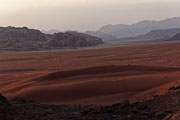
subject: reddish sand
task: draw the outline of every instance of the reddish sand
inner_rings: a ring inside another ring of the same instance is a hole
[[[16,96],[34,100],[44,103],[63,104],[108,104],[117,103],[127,99],[133,102],[135,101],[147,99],[157,95],[166,93],[170,87],[180,85],[180,43],[168,43],[166,44],[140,45],[125,47],[88,50],[67,51],[45,52],[22,53],[12,54],[0,54],[0,92],[10,98]]]

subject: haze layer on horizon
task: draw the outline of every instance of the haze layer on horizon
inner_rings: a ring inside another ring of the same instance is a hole
[[[104,25],[109,24],[132,24],[142,20],[160,20],[173,17],[179,17],[180,5],[180,0],[108,0],[50,0],[0,0],[0,17],[1,19],[0,26],[26,26],[31,28],[44,29],[48,30],[48,29],[71,30],[83,31],[90,30],[95,30]]]

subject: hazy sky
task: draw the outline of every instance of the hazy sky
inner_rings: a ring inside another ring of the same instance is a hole
[[[141,20],[147,19],[152,20],[160,20],[166,18],[175,17],[179,17],[180,5],[180,0],[0,0],[0,26],[26,26],[31,28],[46,29],[73,30],[83,31],[90,30],[95,30],[104,25],[109,24],[131,24]]]

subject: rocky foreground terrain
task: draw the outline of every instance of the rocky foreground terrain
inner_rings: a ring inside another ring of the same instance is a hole
[[[104,42],[99,38],[84,34],[76,32],[71,32],[52,34],[54,35],[49,34],[45,34],[39,31],[40,30],[30,29],[26,27],[21,28],[13,27],[0,27],[0,51],[36,51],[43,50],[56,49],[71,48],[84,47],[96,45],[101,44]]]
[[[154,96],[154,98],[153,99],[141,102],[137,102],[132,104],[127,101],[125,101],[121,103],[115,104],[109,106],[99,105],[89,105],[85,106],[75,105],[46,105],[31,101],[27,101],[19,98],[15,98],[9,101],[4,97],[5,96],[0,95],[0,119],[3,120],[176,120],[180,119],[180,92],[174,92],[174,91],[179,89],[180,87],[174,87],[169,89],[170,92],[164,95],[158,96]]]

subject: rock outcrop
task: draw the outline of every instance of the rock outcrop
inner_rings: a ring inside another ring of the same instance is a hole
[[[12,113],[11,112],[11,106],[7,99],[3,96],[0,94],[0,120],[14,120],[13,117]]]
[[[30,29],[26,27],[21,28],[11,27],[0,27],[0,52],[3,51],[38,51],[43,50],[69,48],[84,47],[91,46],[99,44],[101,44],[104,42],[99,38],[95,37],[81,33],[74,32],[58,33],[52,34],[54,35],[49,34],[45,34],[39,31],[40,30]]]
[[[29,29],[25,27],[21,28],[9,27],[1,27],[0,30],[0,50],[20,51],[33,50],[37,50],[42,46],[41,44],[46,41],[46,37],[45,34],[41,33],[39,30]]]
[[[26,27],[19,28],[15,27],[1,27],[0,30],[0,39],[1,41],[5,40],[3,41],[8,40],[12,40],[27,41],[44,41],[45,39],[45,35],[38,30],[33,29],[29,29]]]
[[[96,45],[101,44],[103,43],[102,39],[101,39],[97,37],[92,36],[85,34],[72,31],[71,32],[59,33],[55,33],[52,38],[53,39],[51,39],[47,42],[47,46],[50,46],[52,48],[71,48],[84,47]]]
[[[86,120],[84,119],[93,120],[127,120],[179,120],[180,118],[180,92],[170,92],[168,93],[160,96],[156,96],[150,100],[138,102],[132,104],[128,101],[125,101],[121,103],[110,105],[105,105],[107,106],[101,105],[89,105],[85,106],[77,105],[51,105],[41,104],[36,102],[24,100],[19,98],[15,98],[8,102],[6,98],[1,95],[0,96],[0,120],[61,120],[59,119],[65,120],[69,120],[73,119],[78,120]]]

